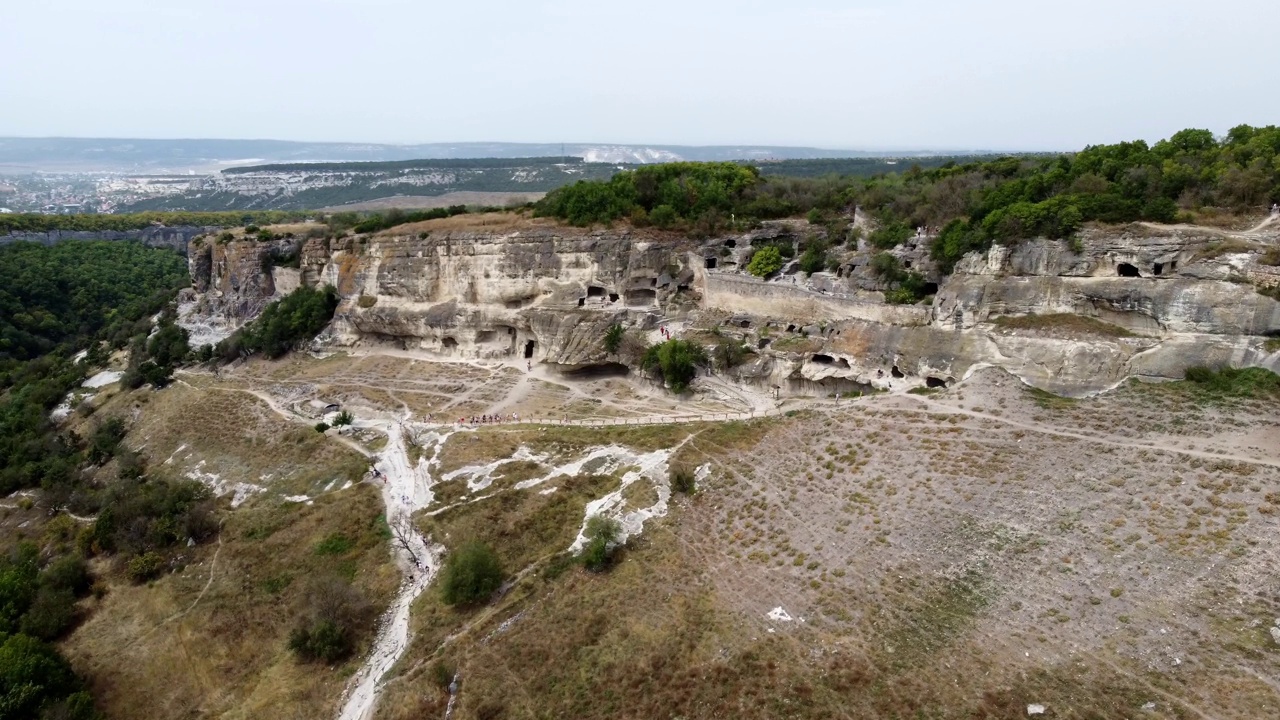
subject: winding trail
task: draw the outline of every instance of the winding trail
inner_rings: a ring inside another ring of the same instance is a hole
[[[377,456],[375,468],[383,480],[382,491],[388,525],[392,528],[394,558],[406,578],[383,620],[368,660],[353,677],[345,694],[338,720],[368,720],[372,718],[385,674],[393,667],[408,647],[410,611],[414,601],[427,587],[438,572],[443,555],[443,548],[427,541],[416,529],[412,520],[413,512],[430,504],[433,499],[429,469],[431,463],[424,459],[411,464],[404,442],[404,423],[397,421],[366,421],[357,423],[359,427],[376,428],[386,433],[388,443]],[[437,454],[451,433],[428,433],[425,442],[432,443]]]

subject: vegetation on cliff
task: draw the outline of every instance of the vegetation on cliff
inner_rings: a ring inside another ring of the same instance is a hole
[[[650,346],[641,357],[641,369],[647,372],[653,372],[668,385],[673,392],[678,393],[684,392],[695,377],[698,366],[704,366],[709,362],[705,349],[695,342],[678,339],[671,339],[662,343]]]
[[[339,302],[336,291],[330,286],[320,289],[302,286],[282,299],[268,304],[259,317],[219,344],[214,352],[226,362],[260,352],[270,358],[280,357],[300,343],[314,338],[331,320]]]
[[[1256,128],[1242,124],[1220,139],[1207,130],[1185,130],[1152,145],[1142,141],[1092,146],[1072,155],[1011,157],[965,163],[950,162],[928,171],[915,165],[906,171],[863,180],[832,176],[813,179],[764,177],[756,169],[728,163],[675,163],[620,173],[607,181],[585,181],[550,192],[538,205],[537,213],[584,225],[628,218],[637,225],[650,224],[702,234],[763,219],[809,215],[820,220],[828,213],[849,213],[855,205],[875,218],[880,227],[867,239],[876,247],[887,250],[907,240],[916,226],[942,227],[930,251],[945,273],[967,252],[1032,237],[1067,238],[1087,222],[1177,221],[1180,212],[1212,207],[1237,212],[1257,211],[1280,199],[1280,127]]]

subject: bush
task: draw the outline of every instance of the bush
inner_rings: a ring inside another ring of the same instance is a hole
[[[38,592],[32,604],[23,616],[20,623],[21,632],[48,641],[56,639],[70,626],[74,618],[76,598],[70,590],[43,586]]]
[[[607,352],[611,354],[616,354],[620,348],[625,334],[625,328],[620,324],[615,323],[608,328],[604,337],[604,346]]]
[[[465,544],[449,556],[442,571],[441,583],[442,601],[452,606],[469,606],[486,600],[502,585],[504,574],[498,557],[488,545],[473,541]]]
[[[764,278],[778,271],[784,265],[780,249],[772,244],[756,250],[753,254],[747,268],[748,272],[758,277]]]
[[[641,370],[654,372],[676,393],[684,392],[696,375],[697,367],[707,363],[706,351],[701,346],[693,342],[677,339],[671,339],[660,344],[649,347],[641,358]]]
[[[142,554],[132,558],[126,563],[126,572],[130,580],[135,583],[141,583],[151,579],[158,575],[163,565],[163,557],[155,552],[146,552]]]
[[[327,423],[323,422],[319,422],[313,426],[316,432],[323,433],[327,431],[330,427]]]
[[[301,342],[314,338],[331,320],[339,301],[336,291],[331,287],[320,289],[301,287],[282,299],[268,304],[259,317],[219,344],[216,349],[218,356],[228,361],[260,352],[270,358],[279,358]]]
[[[348,657],[356,647],[358,630],[371,624],[372,615],[370,605],[362,594],[347,582],[337,577],[323,577],[312,582],[307,589],[298,625],[291,631],[288,646],[303,660],[333,663]]]
[[[303,658],[333,663],[346,657],[352,652],[352,644],[347,632],[335,623],[327,620],[319,620],[304,627],[295,628],[291,633],[288,644],[289,648]]]
[[[670,473],[670,482],[673,490],[690,496],[696,492],[696,475],[686,467],[682,466],[672,466]]]
[[[606,568],[610,563],[617,546],[617,539],[620,535],[622,528],[618,520],[598,515],[593,515],[588,519],[584,535],[587,541],[582,552],[581,558],[585,568],[593,572],[597,572]]]
[[[903,222],[887,222],[871,233],[868,240],[874,247],[887,250],[900,245],[912,236],[912,232],[909,226]]]
[[[809,276],[816,272],[820,272],[824,270],[827,264],[826,247],[823,243],[816,241],[811,241],[807,246],[798,263],[798,268]]]
[[[343,409],[335,418],[332,425],[335,427],[350,426],[354,421],[354,416],[349,412]]]
[[[91,701],[80,689],[81,684],[68,663],[53,646],[25,634],[17,634],[6,638],[0,648],[0,717],[17,719],[41,717],[43,713],[52,710],[59,704],[76,709],[76,714],[67,716],[78,720],[93,717]]]

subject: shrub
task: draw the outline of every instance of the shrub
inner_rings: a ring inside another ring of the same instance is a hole
[[[304,658],[332,663],[346,657],[352,650],[352,645],[345,631],[334,622],[326,620],[319,620],[307,626],[294,628],[289,637],[289,648]]]
[[[588,519],[584,534],[587,541],[582,552],[581,559],[585,568],[594,572],[605,569],[611,561],[617,546],[617,539],[621,533],[621,524],[615,519],[597,515],[593,515]]]
[[[27,635],[17,634],[6,638],[0,648],[0,712],[4,718],[36,718],[42,716],[42,711],[50,710],[60,700],[78,698],[76,704],[80,709],[74,718],[90,718],[93,714],[84,714],[83,707],[93,707],[80,690],[80,683],[68,663],[53,646]]]
[[[641,358],[641,368],[646,371],[653,371],[676,393],[684,392],[696,375],[696,367],[707,363],[706,351],[701,346],[693,342],[677,339],[672,339],[660,344],[649,347]]]
[[[333,422],[333,427],[350,426],[354,421],[354,416],[349,412],[343,409],[335,418]]]
[[[163,565],[163,558],[157,552],[147,552],[130,559],[126,564],[126,572],[130,580],[135,583],[142,583],[157,576]]]
[[[48,587],[43,587],[38,592],[33,602],[21,619],[20,626],[21,632],[43,640],[52,640],[57,638],[71,625],[75,611],[75,595],[68,589]]]
[[[609,327],[604,336],[604,346],[607,352],[611,354],[616,354],[620,348],[625,334],[625,329],[621,324],[615,323]]]
[[[807,246],[798,263],[799,269],[809,275],[824,270],[827,262],[826,251],[826,245],[817,241],[812,241]]]
[[[672,466],[670,473],[670,482],[673,490],[690,496],[696,492],[696,477],[694,472],[683,466]]]
[[[773,245],[769,245],[756,250],[753,254],[747,268],[748,272],[755,276],[764,278],[778,271],[783,266],[783,260],[779,248]]]
[[[327,423],[323,422],[319,422],[313,426],[316,432],[323,433],[327,431],[330,427]]]
[[[307,589],[299,623],[291,632],[288,643],[289,648],[304,660],[334,663],[347,657],[354,651],[357,639],[357,630],[369,625],[372,616],[370,605],[361,593],[348,583],[338,577],[324,577],[314,581]]]
[[[887,222],[872,232],[868,239],[873,246],[880,249],[889,249],[901,244],[911,237],[912,232],[909,226],[903,222]]]
[[[442,571],[441,584],[442,599],[447,605],[468,606],[487,600],[501,585],[505,577],[499,559],[492,549],[484,543],[473,541],[464,544],[449,556]]]

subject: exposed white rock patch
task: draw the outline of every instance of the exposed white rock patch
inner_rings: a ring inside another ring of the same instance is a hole
[[[586,532],[587,523],[592,516],[600,515],[616,519],[622,527],[616,542],[623,544],[632,536],[640,534],[646,521],[652,518],[666,516],[671,493],[668,462],[673,452],[672,448],[644,454],[637,454],[625,448],[612,446],[594,451],[587,458],[606,457],[613,468],[628,466],[639,466],[623,474],[619,489],[586,504],[583,522],[576,539],[568,550],[573,553],[580,552],[587,542]],[[658,496],[657,502],[646,508],[628,510],[622,492],[632,484],[641,480],[651,482]]]
[[[107,370],[98,373],[83,382],[82,386],[86,388],[97,389],[117,382],[123,377],[124,373],[120,371],[113,371]]]
[[[768,612],[766,616],[768,619],[779,622],[792,622],[793,618],[782,606],[778,606]]]
[[[266,492],[266,488],[246,482],[226,482],[218,474],[201,471],[206,462],[202,460],[195,467],[186,472],[186,477],[199,482],[210,488],[216,496],[221,497],[228,494],[232,495],[231,504],[233,508],[238,507],[254,495]]]

